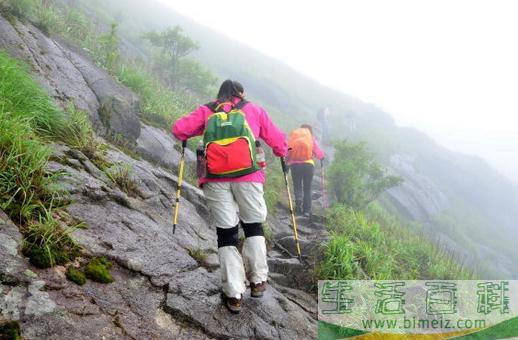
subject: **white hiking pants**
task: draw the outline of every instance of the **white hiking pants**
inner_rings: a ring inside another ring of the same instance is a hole
[[[218,252],[222,276],[222,290],[226,296],[240,298],[246,289],[245,283],[246,277],[251,282],[256,284],[267,280],[268,270],[266,255],[266,246],[265,239],[262,235],[262,223],[266,220],[267,212],[263,194],[263,184],[250,182],[213,182],[203,184],[204,195],[218,231]],[[241,220],[246,236],[243,245],[242,258],[237,248],[238,238],[238,225]]]

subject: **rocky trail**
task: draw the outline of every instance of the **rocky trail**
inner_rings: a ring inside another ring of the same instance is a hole
[[[67,175],[64,181],[72,196],[72,204],[68,209],[71,215],[86,222],[88,227],[74,232],[74,237],[90,256],[104,256],[115,263],[112,272],[116,281],[107,285],[88,281],[84,286],[79,286],[65,279],[65,268],[60,266],[45,270],[33,268],[19,253],[21,237],[16,226],[3,215],[0,232],[1,239],[2,283],[0,287],[0,306],[2,318],[20,321],[25,336],[29,339],[43,338],[58,339],[80,336],[84,338],[157,339],[235,338],[296,339],[316,337],[316,302],[310,270],[290,254],[293,248],[289,222],[275,219],[274,236],[276,246],[269,252],[269,262],[272,273],[271,287],[262,299],[254,299],[246,296],[242,313],[236,316],[229,313],[221,303],[219,275],[217,265],[215,230],[211,227],[201,191],[189,185],[185,187],[177,232],[173,236],[171,225],[171,210],[176,177],[163,169],[153,166],[146,161],[136,160],[114,149],[109,152],[110,161],[132,165],[138,185],[137,197],[129,196],[108,180],[103,172],[98,169],[82,154],[65,146],[55,146],[55,157],[61,161],[51,163],[52,171],[65,171]],[[301,245],[305,255],[312,250],[314,234],[300,218]],[[189,248],[199,248],[210,254],[201,265],[187,253]]]
[[[71,216],[86,223],[87,227],[73,231],[73,237],[84,250],[83,256],[103,256],[114,263],[111,271],[115,282],[102,284],[89,281],[81,287],[67,280],[63,265],[44,270],[33,267],[21,253],[22,236],[18,227],[0,210],[0,321],[18,321],[26,339],[261,339],[311,339],[316,337],[317,309],[312,269],[315,251],[328,236],[322,223],[298,218],[301,247],[307,263],[301,264],[295,256],[293,235],[288,211],[281,205],[268,221],[273,231],[274,246],[269,250],[270,286],[263,299],[250,298],[248,290],[241,314],[232,316],[221,303],[215,228],[211,223],[202,192],[197,188],[185,183],[176,234],[172,234],[172,218],[179,154],[169,132],[140,123],[138,98],[77,51],[64,43],[47,37],[32,25],[14,20],[8,21],[0,16],[0,48],[29,64],[34,75],[55,99],[63,104],[71,102],[88,113],[100,138],[116,132],[132,143],[138,157],[132,158],[105,140],[109,145],[106,162],[130,166],[135,189],[133,193],[127,194],[82,153],[65,145],[53,145],[54,155],[48,171],[65,173],[60,182],[70,194],[71,204],[67,209]],[[202,249],[208,256],[201,263],[189,255],[189,249]],[[192,165],[195,156],[189,152],[186,159]],[[319,201],[319,194],[315,194],[315,206]],[[315,178],[315,187],[319,186],[319,179]]]

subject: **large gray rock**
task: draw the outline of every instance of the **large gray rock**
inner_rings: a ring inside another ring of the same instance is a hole
[[[140,110],[138,97],[132,92],[113,79],[110,75],[95,66],[86,58],[68,49],[65,54],[73,65],[80,71],[89,88],[95,93],[99,104],[99,116],[101,121],[104,125],[112,134],[121,135],[128,140],[135,143],[140,134],[140,122],[138,117]]]
[[[89,283],[84,288],[74,287],[75,303],[69,297],[70,283],[60,283],[49,277],[45,277],[47,283],[53,282],[55,289],[50,293],[59,308],[74,316],[71,321],[68,317],[55,322],[76,330],[78,335],[86,331],[76,322],[78,310],[85,312],[84,322],[91,325],[93,334],[115,337],[151,338],[165,328],[167,333],[158,337],[167,339],[186,338],[283,338],[288,339],[311,338],[316,337],[316,322],[312,314],[272,288],[264,299],[258,300],[247,297],[242,314],[237,317],[247,323],[236,322],[236,317],[227,311],[220,301],[220,282],[216,259],[212,259],[211,273],[201,267],[188,253],[188,248],[201,249],[216,255],[216,233],[210,224],[202,193],[198,188],[185,184],[176,234],[172,234],[172,210],[177,179],[174,175],[143,160],[136,160],[115,150],[109,150],[108,160],[113,163],[121,163],[131,167],[137,188],[137,197],[130,197],[107,179],[101,172],[86,168],[84,157],[80,152],[61,147],[58,153],[63,164],[51,163],[52,171],[67,171],[64,183],[72,194],[73,203],[68,210],[75,217],[85,221],[89,228],[75,231],[74,237],[89,253],[99,256],[104,256],[115,262],[115,282],[105,286]],[[34,324],[26,325],[36,337],[47,336],[57,331],[48,320],[57,316],[52,314]],[[114,319],[114,315],[118,316],[116,323],[122,326],[122,331],[105,326]],[[140,323],[135,315],[147,316]],[[144,326],[150,321],[153,326]],[[93,298],[95,303],[88,302]],[[122,308],[128,305],[132,308]]]
[[[172,134],[161,129],[143,124],[142,126],[141,133],[137,141],[137,146],[136,151],[146,159],[152,162],[160,165],[168,169],[178,169],[180,154],[175,147],[178,143],[172,136]],[[186,163],[193,167],[195,165],[196,159],[194,153],[188,149],[185,149],[185,157]]]
[[[17,227],[4,212],[0,210],[0,283],[11,284],[22,282],[26,279],[23,273],[27,268],[27,266],[23,260],[19,255],[19,247],[22,237]]]
[[[408,155],[396,154],[391,157],[390,164],[390,168],[394,174],[404,178],[404,182],[399,186],[389,189],[386,194],[398,209],[402,213],[411,219],[422,222],[428,222],[432,221],[434,217],[448,207],[448,201],[446,195],[439,190],[432,180],[417,171],[412,164],[412,160]]]

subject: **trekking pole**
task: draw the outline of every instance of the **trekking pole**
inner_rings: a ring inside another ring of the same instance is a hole
[[[179,172],[177,184],[176,199],[174,214],[173,219],[173,235],[175,232],[178,219],[179,207],[181,192],[181,190],[183,182],[183,175],[185,159],[185,149],[187,144],[186,140],[182,142],[181,158],[180,159]]]
[[[285,161],[283,157],[280,158],[283,172],[288,195],[289,206],[291,217],[294,234],[296,242],[296,247],[299,260],[302,264],[302,260],[300,246],[298,237],[297,226],[296,220],[293,207],[291,196],[288,179],[287,172],[286,168],[287,169]]]
[[[321,161],[321,174],[322,190],[323,208],[326,209],[328,208],[327,194],[326,189],[325,182],[325,178],[324,163],[322,159]]]

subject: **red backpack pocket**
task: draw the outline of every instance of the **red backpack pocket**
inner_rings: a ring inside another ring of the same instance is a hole
[[[217,175],[231,174],[252,167],[253,161],[251,153],[250,145],[247,139],[243,137],[235,138],[223,141],[212,142],[207,145],[206,155],[207,159],[207,166],[209,173]]]

